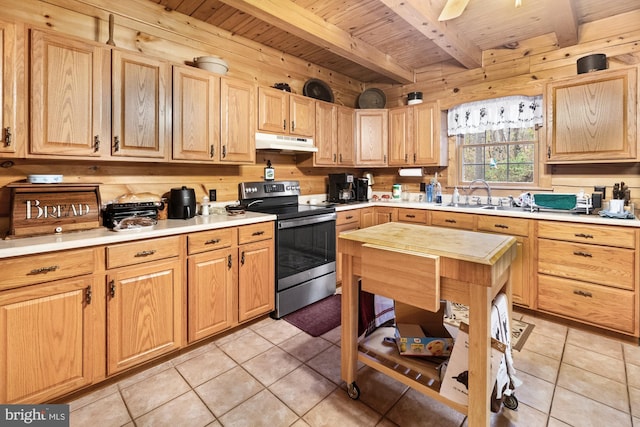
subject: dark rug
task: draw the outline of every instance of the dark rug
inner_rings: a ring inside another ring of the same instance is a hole
[[[341,324],[341,294],[330,296],[287,315],[283,317],[285,321],[301,329],[305,332],[314,337],[322,335],[335,328]]]

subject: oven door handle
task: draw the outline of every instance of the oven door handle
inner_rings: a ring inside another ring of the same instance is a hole
[[[306,217],[290,219],[282,220],[278,220],[278,229],[285,229],[314,224],[336,220],[336,213],[328,213],[330,214],[315,215]]]

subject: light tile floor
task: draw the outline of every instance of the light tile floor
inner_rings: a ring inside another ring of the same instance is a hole
[[[315,339],[283,320],[264,319],[250,326],[70,402],[71,426],[251,426],[295,426],[419,426],[458,427],[468,425],[463,415],[363,365],[358,373],[358,384],[362,394],[356,402],[347,396],[345,384],[340,379],[340,327]],[[515,314],[535,326],[522,351],[513,353],[518,376],[524,384],[516,389],[519,406],[516,412],[505,408],[491,418],[493,426],[620,426],[640,426],[640,347],[527,315]]]

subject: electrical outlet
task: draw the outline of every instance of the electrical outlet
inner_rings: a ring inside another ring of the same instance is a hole
[[[603,200],[606,199],[606,186],[594,186],[594,191],[602,193],[602,198]]]
[[[216,201],[217,199],[217,193],[216,189],[210,189],[209,192],[209,200],[212,201]]]

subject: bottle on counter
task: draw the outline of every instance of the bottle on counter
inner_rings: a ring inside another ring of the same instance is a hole
[[[207,216],[210,214],[209,209],[209,197],[207,196],[203,196],[202,200],[201,209],[201,215],[203,216]]]
[[[442,190],[441,185],[440,183],[436,181],[435,184],[435,203],[438,204],[442,204]]]
[[[452,197],[452,203],[455,207],[456,206],[459,204],[459,200],[460,196],[458,188],[457,189],[457,185],[454,189]]]
[[[429,183],[431,184],[426,185],[426,200],[428,203],[432,203],[433,201],[433,184]]]

